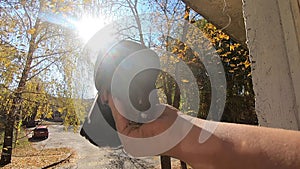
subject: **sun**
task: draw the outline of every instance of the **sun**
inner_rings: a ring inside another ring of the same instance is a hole
[[[95,17],[86,15],[82,17],[78,21],[74,22],[74,25],[76,29],[77,30],[80,37],[84,42],[86,42],[92,38],[92,36],[106,25],[110,22],[109,21],[107,18],[101,17]]]

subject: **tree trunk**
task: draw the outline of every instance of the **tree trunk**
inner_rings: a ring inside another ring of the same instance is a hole
[[[16,148],[18,139],[18,133],[19,133],[18,129],[16,129],[14,139],[14,144],[13,148]]]
[[[11,161],[12,147],[13,139],[12,135],[13,137],[14,120],[15,122],[14,116],[8,115],[6,115],[5,133],[4,136],[4,142],[2,150],[1,158],[0,162],[0,166],[3,166],[10,163]]]
[[[170,96],[172,96],[170,88],[170,81],[169,77],[167,73],[165,73],[163,74],[164,78],[164,85],[163,85],[165,96],[166,94],[167,104],[171,105],[172,101],[172,97]],[[160,157],[161,163],[161,169],[171,169],[171,158],[167,156],[162,156]]]
[[[22,92],[25,86],[27,77],[28,77],[28,72],[27,75],[22,77],[17,90],[15,98],[13,100],[13,104],[10,111],[7,113],[6,118],[5,131],[4,138],[4,142],[2,150],[1,158],[0,163],[1,166],[8,164],[11,162],[12,149],[13,139],[13,132],[16,116],[19,112],[19,108],[21,103],[22,96],[21,92]]]
[[[171,158],[167,156],[161,156],[160,160],[161,158],[161,169],[171,169]]]
[[[190,21],[190,8],[187,4],[185,7],[185,11],[184,20],[187,22],[184,22],[183,30],[182,41],[185,42],[187,37],[186,38],[188,31],[188,25]],[[174,99],[173,102],[173,106],[178,109],[179,109],[181,96],[180,95],[180,90],[178,84],[176,84],[175,91]],[[180,161],[181,167],[181,169],[187,169],[186,163],[182,161]],[[178,70],[178,65],[176,63],[176,75]]]
[[[12,150],[13,140],[13,132],[15,120],[15,115],[17,110],[20,103],[21,98],[20,100],[21,95],[18,92],[13,100],[13,104],[10,111],[6,114],[6,120],[5,127],[4,140],[1,157],[0,164],[0,166],[3,166],[9,164],[11,161]]]
[[[181,98],[180,93],[180,89],[177,83],[175,81],[174,96],[172,106],[178,109],[179,109],[180,105],[180,100]],[[178,73],[178,64],[176,64],[175,67],[175,74],[177,77]]]
[[[6,121],[4,139],[4,143],[3,145],[0,163],[1,167],[2,166],[10,163],[11,161],[12,152],[13,134],[14,125],[16,116],[19,112],[20,105],[22,100],[22,92],[23,92],[30,72],[31,66],[33,59],[33,54],[36,49],[35,41],[37,36],[37,31],[35,31],[35,33],[31,35],[30,44],[24,69],[22,72],[22,75],[17,88],[15,92],[15,95],[13,101],[12,108],[11,106],[11,111],[8,112],[6,116]],[[35,24],[34,29],[38,31],[40,19],[37,19]]]
[[[175,92],[172,106],[178,109],[179,109],[180,105],[181,96],[180,95],[181,91],[180,93],[180,89],[178,85],[179,84],[175,84],[175,88],[174,91],[175,89],[174,93]],[[186,163],[182,161],[180,161],[181,165],[181,169],[187,169]],[[175,69],[176,72],[176,76],[178,73],[177,74],[178,70],[178,66],[176,63],[176,69],[175,67],[176,71]]]
[[[181,164],[181,169],[187,169],[187,166],[185,162],[181,161],[180,160]]]

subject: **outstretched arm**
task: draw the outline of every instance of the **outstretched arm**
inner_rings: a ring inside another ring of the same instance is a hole
[[[195,125],[188,135],[173,149],[166,153],[166,154],[180,159],[185,161],[195,168],[207,168],[232,169],[236,168],[251,169],[264,169],[268,168],[289,169],[293,169],[300,168],[300,133],[295,131],[290,131],[286,130],[261,127],[244,125],[239,124],[219,123],[217,128],[209,139],[203,143],[199,143],[198,139],[203,127],[204,120],[198,119],[194,119],[193,122]]]
[[[203,125],[205,120],[183,116],[178,110],[168,106],[159,118],[152,122],[138,126],[131,125],[129,121],[118,112],[112,99],[109,95],[109,104],[112,110],[118,132],[126,136],[136,138],[147,138],[155,136],[167,130],[174,122],[178,118],[182,119],[181,122],[183,126],[192,125],[192,129],[188,133],[176,146],[161,154],[174,157],[186,162],[195,169],[202,168],[227,169],[264,169],[268,168],[289,169],[293,169],[300,168],[300,132],[245,125],[224,123],[220,122],[208,122],[211,123],[216,123],[218,126],[209,139],[203,143],[198,142],[200,134],[204,129]],[[142,147],[131,146],[128,140],[120,138],[126,150],[133,155],[138,151],[148,151]],[[160,144],[165,145],[173,138],[169,138],[161,142],[152,142],[156,145]]]

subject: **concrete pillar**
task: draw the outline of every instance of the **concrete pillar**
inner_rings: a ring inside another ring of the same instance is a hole
[[[252,70],[254,89],[256,96],[256,109],[260,125],[264,126],[289,129],[300,130],[300,42],[300,0],[243,0],[243,11],[245,22],[247,42],[253,63]]]

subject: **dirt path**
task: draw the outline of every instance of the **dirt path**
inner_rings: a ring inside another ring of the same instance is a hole
[[[49,125],[48,130],[49,128],[49,138],[45,140],[38,142],[33,143],[34,146],[39,149],[49,148],[53,148],[66,147],[73,149],[77,152],[78,159],[75,163],[63,168],[93,169],[118,169],[122,168],[129,169],[133,169],[156,168],[159,164],[159,157],[153,157],[143,158],[139,159],[131,158],[124,153],[121,149],[115,150],[105,147],[100,148],[93,145],[87,140],[83,137],[78,134],[80,133],[75,133],[71,131],[64,131],[64,127],[61,125]]]

